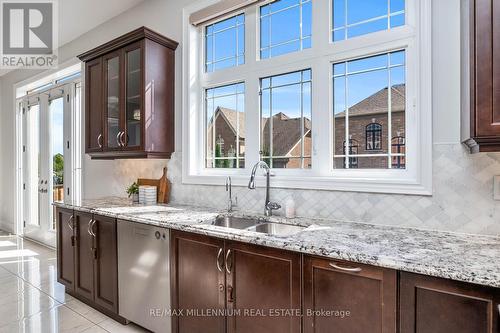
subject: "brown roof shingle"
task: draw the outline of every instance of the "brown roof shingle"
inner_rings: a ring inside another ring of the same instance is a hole
[[[388,88],[385,88],[366,98],[349,108],[349,117],[386,113],[388,112]],[[405,111],[406,103],[405,88],[404,84],[392,86],[392,93],[391,97],[392,101],[392,105],[391,112],[398,112]],[[335,118],[345,117],[345,111],[335,115]]]

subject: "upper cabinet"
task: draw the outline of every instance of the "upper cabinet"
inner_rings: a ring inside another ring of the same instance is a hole
[[[86,153],[93,158],[107,159],[124,158],[169,158],[174,149],[174,92],[175,50],[178,43],[143,27],[142,27],[78,56],[85,64],[85,111]]]
[[[495,0],[468,0],[462,2],[462,80],[462,141],[474,152],[483,152],[500,151],[500,43],[496,43],[500,38],[500,3]]]

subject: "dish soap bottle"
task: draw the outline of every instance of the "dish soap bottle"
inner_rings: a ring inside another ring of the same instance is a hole
[[[285,205],[285,217],[288,218],[294,218],[296,217],[295,202],[293,198],[291,197],[290,197],[286,200]]]

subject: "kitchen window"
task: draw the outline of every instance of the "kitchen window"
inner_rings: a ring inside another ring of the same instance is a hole
[[[393,153],[391,138],[398,133],[403,136],[406,131],[406,104],[405,53],[404,50],[333,64],[334,113],[334,130],[335,135],[334,158],[334,165],[338,168],[349,168],[349,163],[350,154],[344,154],[343,143],[349,138],[359,141],[364,138],[366,142],[365,152],[357,153],[358,163],[357,168],[374,169],[392,168],[392,157],[405,157],[403,152]],[[384,138],[381,123],[387,128]]]
[[[264,59],[273,57],[288,53],[306,49],[311,47],[312,33],[311,29],[312,25],[312,0],[277,0],[260,7],[260,57]]]
[[[206,115],[205,119],[206,147],[205,151],[207,168],[244,168],[245,138],[244,88],[244,82],[235,84],[212,88],[206,90]]]
[[[312,131],[311,106],[311,69],[261,79],[261,89],[260,93],[261,99],[261,148],[260,152],[261,158],[272,168],[311,168]]]
[[[358,0],[333,0],[323,1],[301,0],[234,1],[226,10],[221,3],[199,2],[186,8],[183,71],[183,182],[191,184],[223,184],[225,177],[232,176],[234,185],[246,185],[251,168],[259,161],[266,161],[273,170],[272,186],[297,188],[415,194],[431,194],[431,83],[430,0],[374,0],[369,3]],[[229,37],[216,36],[225,31],[232,31]],[[226,53],[214,53],[219,48]],[[215,7],[221,14],[213,13]]]
[[[210,72],[244,64],[245,42],[244,44],[245,33],[245,16],[241,14],[210,25],[205,27],[205,71]]]
[[[405,0],[372,0],[368,1],[362,0],[333,0],[332,12],[333,24],[332,37],[334,41],[339,41],[379,31],[387,30],[405,25]]]

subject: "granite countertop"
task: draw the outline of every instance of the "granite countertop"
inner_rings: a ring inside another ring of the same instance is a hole
[[[280,217],[270,217],[269,221],[307,226],[302,232],[285,236],[276,236],[249,231],[232,229],[210,225],[219,216],[228,214],[224,211],[191,206],[173,205],[165,205],[145,206],[133,204],[128,199],[108,198],[99,200],[88,200],[77,206],[60,203],[54,203],[59,207],[103,215],[140,223],[187,231],[221,238],[331,258],[344,260],[433,276],[496,287],[500,286],[500,238],[485,236],[464,234],[350,222],[330,221],[306,218],[287,219]],[[246,216],[242,213],[234,212],[234,216]]]

